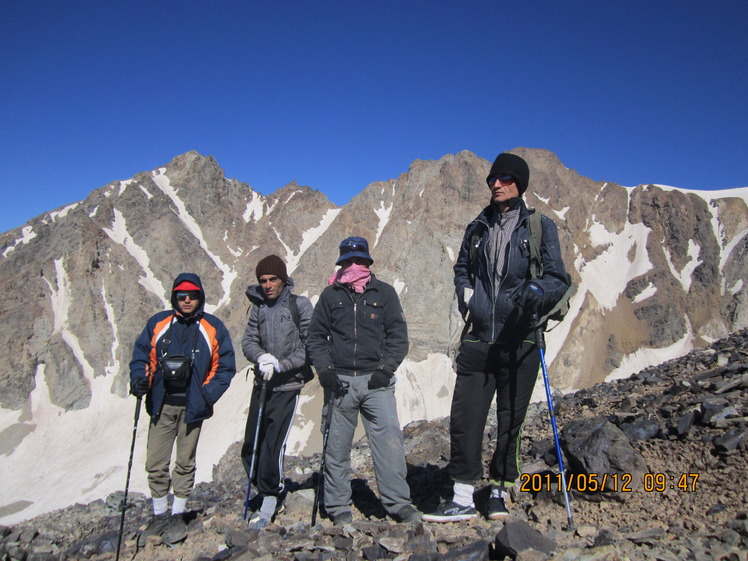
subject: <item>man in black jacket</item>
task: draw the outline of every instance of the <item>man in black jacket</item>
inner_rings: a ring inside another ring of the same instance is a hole
[[[332,415],[325,459],[324,488],[324,508],[332,516],[335,526],[351,522],[350,452],[359,412],[362,416],[374,462],[378,490],[384,507],[399,522],[417,521],[421,515],[411,504],[409,488],[407,484],[402,432],[398,418],[394,394],[396,370],[406,355],[409,347],[406,323],[398,296],[393,287],[375,278],[370,269],[373,260],[369,254],[367,241],[360,237],[349,237],[340,244],[340,254],[336,264],[341,267],[330,279],[314,310],[308,334],[307,349],[325,392],[325,404],[343,381],[347,390],[337,393],[332,411],[326,411],[324,415]]]
[[[473,500],[474,483],[482,478],[481,447],[488,411],[495,395],[497,403],[497,442],[488,471],[492,488],[485,515],[490,519],[500,519],[508,514],[505,502],[507,490],[518,478],[517,443],[538,373],[539,357],[532,324],[559,301],[569,285],[561,255],[556,226],[551,219],[541,216],[543,276],[534,279],[530,272],[530,250],[529,211],[521,197],[528,187],[529,167],[521,157],[506,152],[498,155],[487,178],[492,201],[466,229],[458,258],[454,267],[456,292],[460,310],[470,328],[462,340],[457,359],[457,375],[450,416],[451,453],[449,470],[453,483],[453,499],[435,512],[423,515],[424,521],[447,522],[471,519],[478,515]]]

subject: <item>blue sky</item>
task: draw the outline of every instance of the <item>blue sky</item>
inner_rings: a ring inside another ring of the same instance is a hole
[[[3,203],[0,232],[17,227],[38,214],[85,198],[93,189],[159,166],[190,149],[214,156],[225,172],[267,195],[294,179],[323,192],[340,206],[372,182],[398,176],[416,159],[435,159],[467,149],[491,161],[502,150],[521,146],[548,149],[583,176],[624,184],[661,183],[689,189],[719,189],[748,186],[748,41],[745,37],[748,3],[744,0],[697,1],[673,0],[610,2],[590,1],[324,1],[94,1],[0,0],[0,193]]]

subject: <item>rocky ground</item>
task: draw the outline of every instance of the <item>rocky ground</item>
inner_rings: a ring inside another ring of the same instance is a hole
[[[687,356],[640,372],[635,376],[555,398],[556,416],[564,450],[573,527],[569,525],[546,404],[532,405],[526,422],[522,442],[523,478],[512,492],[509,517],[503,521],[476,520],[455,524],[398,524],[387,518],[376,498],[371,461],[365,439],[353,449],[354,523],[338,529],[322,517],[311,527],[314,474],[320,458],[287,458],[288,497],[274,524],[261,531],[248,531],[240,516],[246,487],[236,444],[214,470],[214,483],[198,485],[190,501],[189,534],[184,542],[170,547],[151,536],[144,548],[137,548],[136,537],[149,521],[149,501],[141,495],[130,496],[120,558],[132,560],[355,560],[396,559],[404,561],[512,559],[524,560],[748,560],[748,373],[748,331],[743,331]],[[88,559],[105,561],[115,558],[120,521],[121,492],[105,500],[50,513],[13,527],[0,528],[0,560]],[[405,428],[406,456],[414,504],[426,512],[451,494],[445,469],[448,453],[448,421],[412,423]],[[486,501],[487,481],[475,495],[478,508]],[[489,419],[485,449],[489,452],[495,426]]]

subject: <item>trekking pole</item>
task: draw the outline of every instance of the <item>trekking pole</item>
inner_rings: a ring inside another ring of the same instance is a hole
[[[550,386],[545,358],[545,341],[542,326],[536,326],[536,342],[539,352],[542,372],[545,388],[549,411],[549,415],[552,428],[563,488],[563,492],[566,508],[569,526],[567,530],[573,530],[574,526],[567,489],[567,485],[565,471],[557,428]],[[533,325],[537,323],[537,317],[534,317]]]
[[[249,507],[252,479],[254,476],[256,461],[260,428],[263,416],[267,386],[267,381],[263,379],[260,385],[260,390],[258,399],[259,405],[257,419],[254,436],[253,446],[250,464],[249,479],[243,513],[243,519],[246,520]]]
[[[316,519],[320,497],[323,484],[325,465],[325,461],[326,451],[334,406],[334,400],[338,391],[341,391],[348,387],[348,383],[339,381],[336,388],[332,389],[329,397],[323,437],[323,443],[321,463],[314,495],[313,506],[312,511],[311,526],[316,525]]]
[[[132,440],[129,457],[124,495],[122,506],[122,510],[118,538],[116,556],[116,561],[119,561],[120,551],[123,534],[126,508],[132,464],[136,439],[137,426],[141,408],[142,398],[141,396],[137,396],[134,418],[134,422],[132,434]]]

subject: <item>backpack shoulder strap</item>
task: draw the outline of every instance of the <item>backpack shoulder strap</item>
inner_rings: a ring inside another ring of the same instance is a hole
[[[532,278],[540,278],[543,274],[543,265],[541,249],[543,233],[542,226],[542,215],[535,209],[530,209],[529,224],[530,238],[529,242],[530,256],[530,272]]]
[[[298,308],[297,299],[297,295],[292,293],[291,292],[290,297],[290,302],[289,309],[291,313],[293,320],[298,330],[300,327],[300,313]]]

